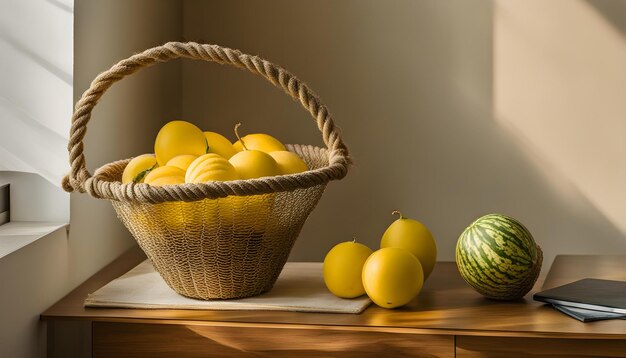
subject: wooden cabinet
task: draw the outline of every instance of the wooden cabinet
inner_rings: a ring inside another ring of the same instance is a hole
[[[360,315],[259,311],[155,310],[86,308],[82,306],[86,295],[127,271],[145,258],[139,250],[133,250],[101,271],[41,315],[48,323],[48,357],[88,356],[101,357],[382,357],[626,357],[626,320],[614,320],[584,324],[570,318],[543,304],[532,301],[531,296],[512,302],[501,302],[485,299],[464,283],[453,263],[439,262],[418,298],[407,306],[392,310],[371,306]],[[545,281],[545,288],[586,277],[626,279],[626,256],[565,256],[557,258]],[[90,338],[72,344],[69,335]],[[539,281],[533,292],[543,285]]]
[[[454,357],[454,337],[449,335],[428,335],[386,332],[346,330],[339,327],[304,327],[296,328],[275,325],[227,326],[142,324],[134,324],[103,322],[95,322],[93,326],[93,358],[124,357],[212,357],[352,357],[356,358],[389,356],[398,357]]]
[[[626,357],[626,340],[596,339],[569,339],[506,337],[489,337],[459,336],[456,340],[456,358],[477,358],[508,357],[512,358],[543,357],[555,358],[560,357],[566,358],[587,357]]]

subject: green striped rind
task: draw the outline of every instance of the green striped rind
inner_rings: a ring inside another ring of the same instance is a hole
[[[532,275],[534,266],[537,265],[537,247],[531,234],[520,222],[507,216],[499,214],[490,214],[480,218],[473,223],[461,234],[456,247],[456,260],[459,271],[464,280],[480,293],[490,298],[499,299],[514,299],[525,295],[532,286],[528,288],[529,275]]]

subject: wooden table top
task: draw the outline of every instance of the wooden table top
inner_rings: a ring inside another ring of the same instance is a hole
[[[569,338],[626,339],[626,320],[615,320],[583,323],[570,318],[548,306],[532,300],[532,294],[540,289],[543,283],[538,281],[533,290],[523,299],[511,302],[501,302],[489,300],[477,293],[462,280],[453,262],[439,262],[418,297],[409,305],[393,310],[383,309],[373,305],[360,314],[334,314],[258,311],[161,310],[122,309],[112,308],[84,308],[83,303],[86,296],[129,270],[145,259],[144,254],[136,247],[125,254],[89,279],[42,314],[42,320],[82,320],[123,322],[203,325],[233,327],[286,327],[295,329],[320,328],[331,326],[335,329],[432,334],[448,334],[482,336]],[[626,280],[626,256],[557,256],[543,287],[548,288],[586,277]]]

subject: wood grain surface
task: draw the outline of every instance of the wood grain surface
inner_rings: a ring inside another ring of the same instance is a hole
[[[145,257],[139,249],[133,249],[98,273],[41,315],[44,320],[63,320],[74,319],[96,321],[143,323],[159,322],[169,324],[233,327],[262,327],[269,324],[279,327],[291,327],[308,326],[316,328],[332,327],[336,329],[377,332],[412,333],[477,336],[618,339],[626,339],[626,320],[613,320],[584,324],[568,317],[545,305],[532,301],[531,294],[541,287],[542,281],[523,299],[510,302],[499,302],[486,299],[477,293],[462,280],[453,262],[439,262],[420,295],[408,305],[398,309],[388,310],[372,306],[360,315],[256,311],[141,310],[135,309],[103,309],[82,307],[85,297],[141,262]],[[626,256],[584,256],[584,267],[601,267],[595,273],[598,277],[605,273],[615,279],[626,279],[626,270],[612,271],[624,262]],[[547,275],[546,282],[559,282],[572,279],[574,268],[582,266],[577,263],[579,256],[570,256],[556,259],[551,272]]]
[[[486,358],[499,357],[522,358],[530,357],[534,358],[545,357],[554,358],[558,357],[565,358],[588,357],[626,357],[626,340],[564,339],[526,338],[498,337],[473,337],[461,336],[456,338],[456,358]]]
[[[355,357],[454,357],[454,337],[449,335],[400,334],[380,332],[364,332],[335,330],[331,327],[320,329],[312,329],[237,327],[217,327],[193,325],[134,324],[107,322],[95,322],[93,329],[93,358],[118,357],[122,358],[209,357]]]

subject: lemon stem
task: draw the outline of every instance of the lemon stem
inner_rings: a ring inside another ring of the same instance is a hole
[[[243,148],[247,151],[248,149],[245,144],[243,140],[240,136],[238,130],[238,128],[242,125],[241,123],[237,123],[234,128],[235,133],[237,138],[240,142],[241,143]]]
[[[401,217],[398,219],[404,219],[404,217],[400,211],[396,210],[395,209],[392,213],[392,215],[395,215],[397,214]]]
[[[357,239],[356,236],[353,236],[353,238],[352,243],[356,243]]]

